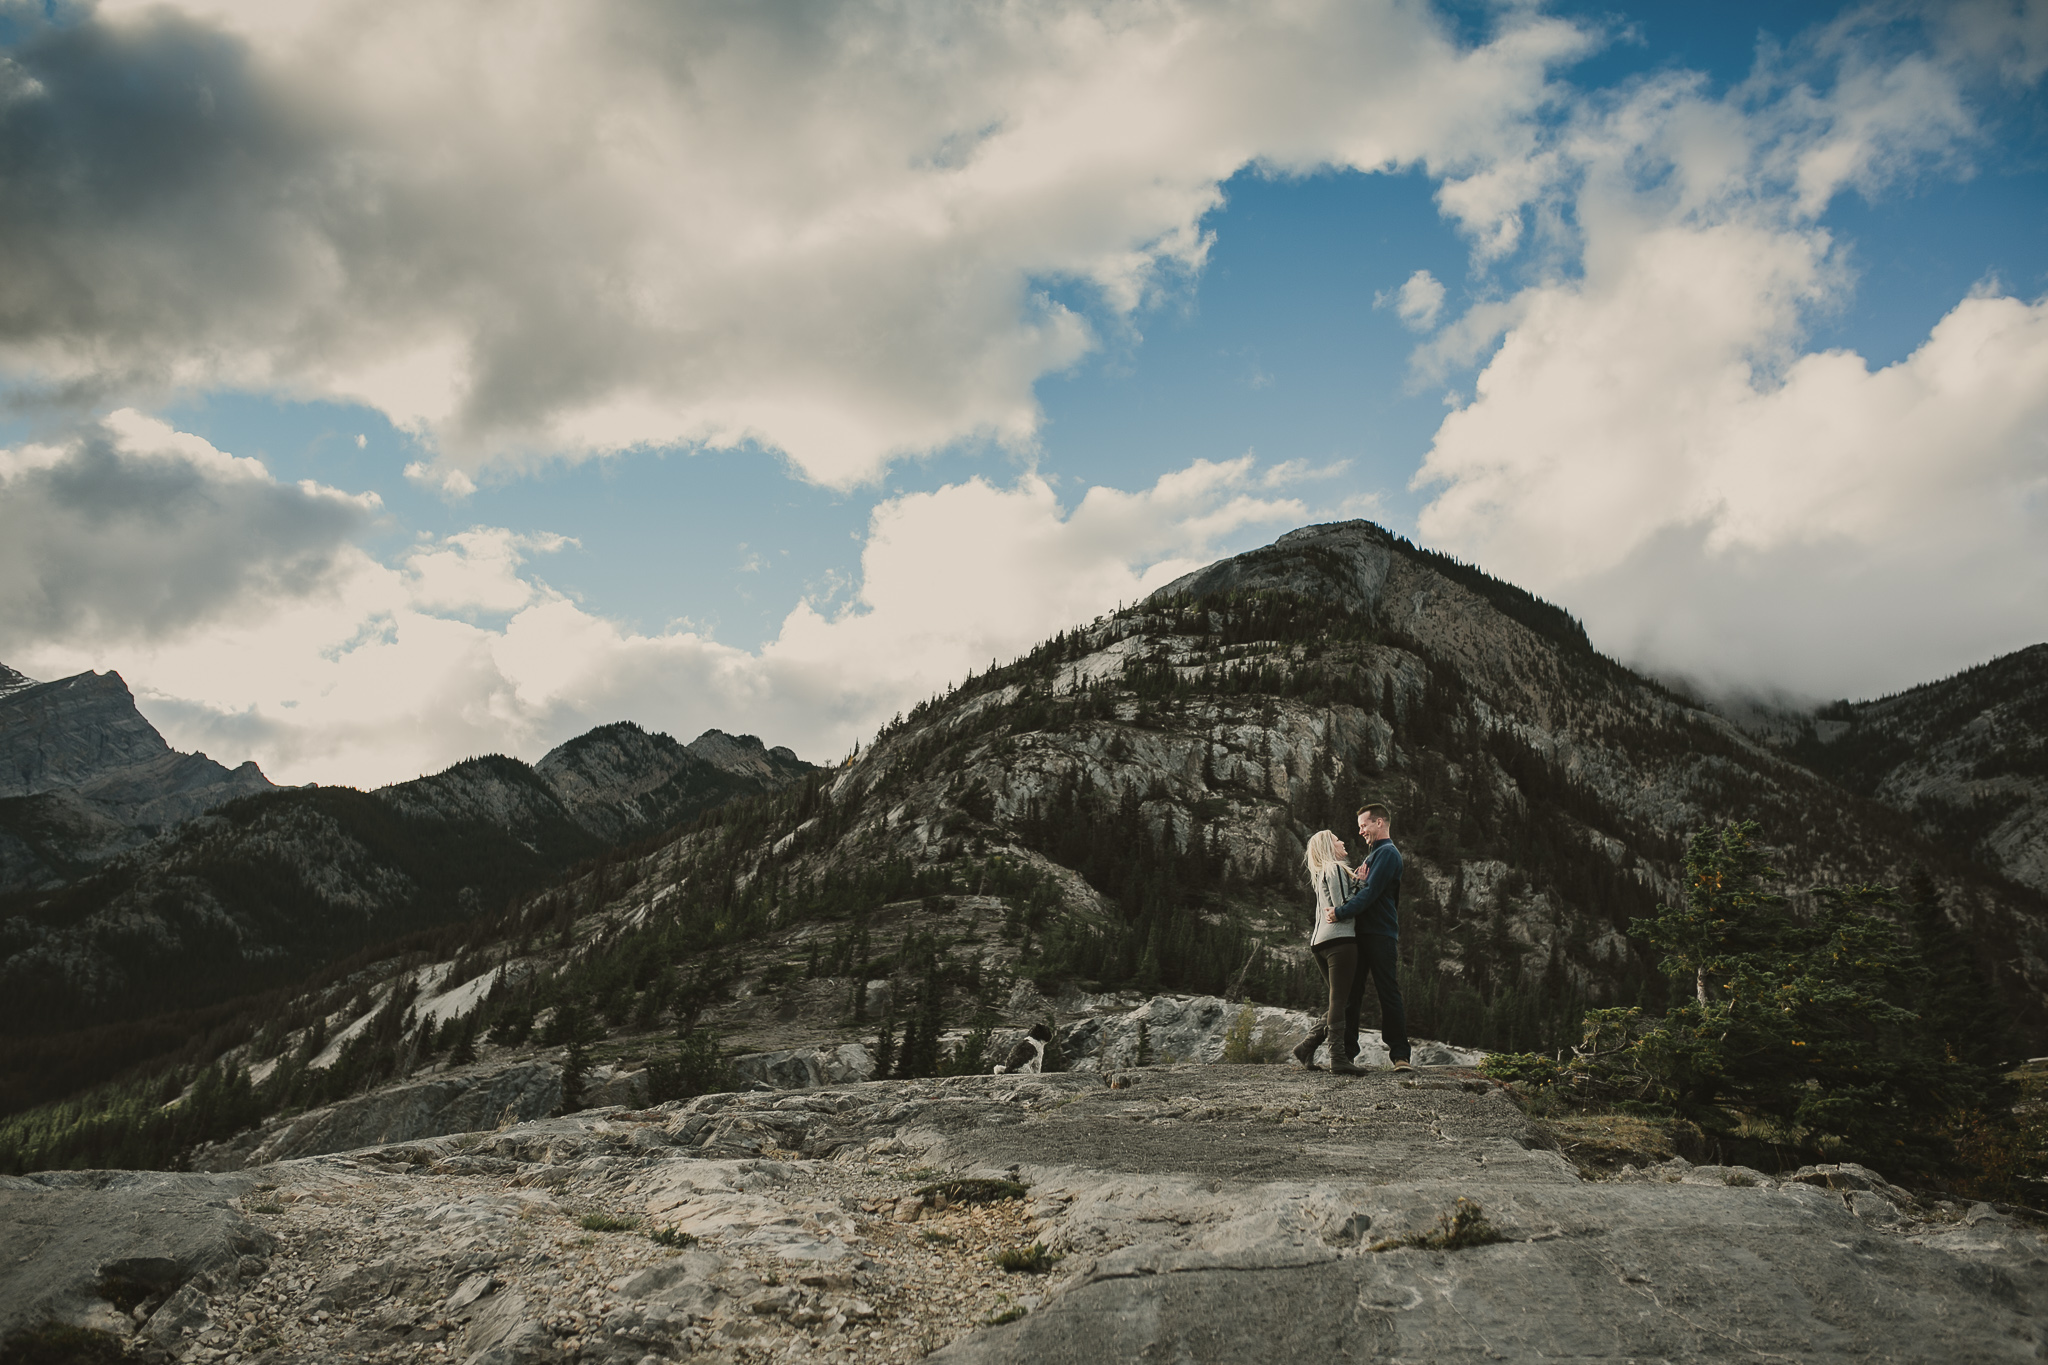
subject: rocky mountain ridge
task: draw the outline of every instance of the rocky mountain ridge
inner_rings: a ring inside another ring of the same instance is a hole
[[[610,851],[736,796],[767,793],[813,770],[785,749],[770,750],[753,737],[709,732],[693,748],[630,725],[612,725],[564,743],[533,767],[502,755],[468,760],[437,774],[367,793],[339,787],[276,790],[231,800],[64,886],[0,896],[0,1027],[15,1039],[204,1005],[287,982],[378,942],[476,916]],[[130,728],[117,736],[143,745]]]
[[[275,789],[252,761],[230,769],[201,754],[174,751],[136,708],[132,694],[118,673],[89,673],[38,684],[7,668],[0,685],[0,889],[59,885],[112,858],[135,849],[198,814],[236,798]]]

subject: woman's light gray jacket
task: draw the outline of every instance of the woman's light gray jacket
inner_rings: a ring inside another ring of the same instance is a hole
[[[1356,924],[1350,919],[1331,924],[1326,918],[1326,911],[1344,903],[1356,892],[1358,884],[1342,861],[1334,861],[1310,877],[1317,893],[1311,946],[1335,939],[1356,938]]]

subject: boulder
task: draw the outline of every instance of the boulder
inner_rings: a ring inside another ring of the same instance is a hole
[[[861,1043],[847,1043],[834,1048],[804,1048],[748,1054],[735,1058],[733,1064],[738,1073],[747,1080],[778,1089],[801,1089],[866,1081],[872,1077],[874,1062],[872,1053]]]
[[[0,1343],[24,1329],[46,1322],[96,1323],[142,1311],[150,1325],[150,1335],[164,1345],[205,1328],[211,1295],[265,1272],[276,1239],[237,1212],[233,1202],[253,1189],[253,1176],[150,1172],[48,1172],[26,1178],[0,1177],[0,1222],[7,1254],[0,1258]]]

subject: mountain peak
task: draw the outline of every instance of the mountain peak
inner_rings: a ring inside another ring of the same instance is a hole
[[[809,769],[791,750],[781,746],[769,750],[758,737],[751,735],[734,735],[711,728],[684,747],[688,753],[730,774],[768,780],[778,784]]]
[[[0,697],[37,685],[36,681],[0,662]]]

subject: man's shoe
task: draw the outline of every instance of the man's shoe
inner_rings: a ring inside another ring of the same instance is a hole
[[[1361,1076],[1369,1074],[1357,1066],[1351,1058],[1333,1058],[1329,1069],[1334,1075]]]
[[[1320,1070],[1314,1059],[1317,1049],[1321,1046],[1325,1036],[1323,1032],[1318,1031],[1310,1034],[1293,1049],[1292,1055],[1306,1070]]]
[[[1415,1069],[1408,1059],[1400,1059],[1393,1062],[1392,1070],[1397,1073],[1412,1073]]]

